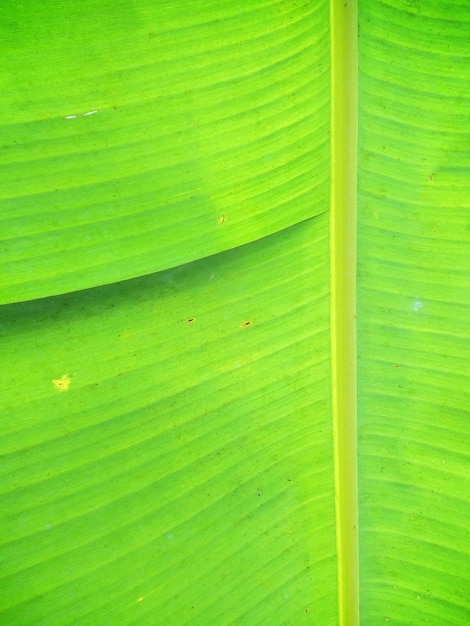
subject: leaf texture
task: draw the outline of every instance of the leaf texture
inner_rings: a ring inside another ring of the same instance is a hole
[[[325,215],[244,247],[148,277],[74,294],[3,307],[2,369],[8,376],[2,400],[2,504],[9,514],[2,519],[1,620],[4,624],[203,623],[267,624],[274,618],[290,624],[318,618],[323,624],[336,622],[336,552],[330,415],[328,219]]]
[[[466,625],[469,613],[470,547],[466,530],[469,506],[468,470],[470,453],[468,432],[470,388],[468,313],[470,304],[470,122],[470,16],[466,2],[373,1],[360,4],[359,180],[358,221],[359,478],[361,623]]]
[[[287,625],[350,626],[337,601],[347,572],[338,540],[338,509],[350,503],[338,490],[333,398],[342,398],[331,371],[340,352],[332,339],[336,261],[341,256],[329,212],[336,171],[330,157],[335,67],[330,58],[330,21],[349,5],[337,0],[300,3],[283,0],[169,2],[90,0],[84,3],[24,1],[0,5],[0,30],[4,44],[0,85],[0,366],[3,384],[0,393],[0,622],[9,625]],[[468,471],[470,235],[470,17],[465,0],[359,0],[359,100],[357,290],[360,624],[465,626],[469,612]],[[356,341],[336,328],[340,342]]]
[[[54,4],[27,0],[20,5],[8,3],[0,8],[0,16],[7,52],[0,84],[0,123],[3,147],[0,157],[0,209],[2,222],[0,302],[11,302],[63,293],[139,276],[185,263],[263,237],[327,210],[329,183],[329,80],[328,6],[326,1],[301,6],[264,0],[243,4],[210,0],[197,2],[189,10],[178,3],[92,1],[80,6],[70,2]]]

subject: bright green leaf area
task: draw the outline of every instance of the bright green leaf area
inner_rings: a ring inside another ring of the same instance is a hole
[[[0,302],[10,302],[58,294],[151,273],[252,241],[325,211],[328,207],[329,177],[329,60],[327,1],[298,5],[262,0],[239,3],[210,0],[196,2],[190,8],[180,3],[93,1],[84,3],[23,1],[0,6],[0,25],[6,51],[0,76],[0,128],[2,148],[0,155],[1,275]]]
[[[468,538],[469,500],[468,473],[469,469],[470,347],[470,14],[468,2],[417,1],[359,2],[359,157],[358,238],[358,374],[360,589],[361,620],[363,624],[436,625],[463,625],[469,623],[470,547]]]
[[[2,366],[5,386],[2,401],[2,505],[8,513],[1,525],[2,554],[1,621],[6,624],[186,624],[267,624],[274,614],[283,623],[311,623],[313,614],[323,624],[336,623],[336,560],[329,364],[329,328],[328,215],[320,217],[244,247],[148,277],[74,294],[3,307]]]
[[[8,0],[1,3],[0,148],[0,623],[10,626],[207,626],[337,626],[339,593],[358,564],[360,625],[466,626],[470,612],[469,484],[470,332],[470,12],[467,0],[359,0],[359,106],[357,264],[357,402],[359,522],[359,564],[343,562],[337,512],[354,505],[337,490],[338,467],[332,398],[342,396],[332,376],[337,355],[331,337],[333,303],[347,301],[334,287],[337,208],[330,205],[332,132],[330,88],[338,95],[338,56],[330,58],[330,19],[355,3],[338,0],[297,3],[290,0],[197,0],[193,2]],[[344,347],[354,347],[356,336],[336,330]],[[356,625],[347,608],[342,626]]]

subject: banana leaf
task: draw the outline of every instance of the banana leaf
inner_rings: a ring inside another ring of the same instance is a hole
[[[284,0],[163,2],[5,0],[0,7],[2,71],[0,75],[0,364],[1,368],[0,623],[10,625],[278,625],[467,624],[470,605],[470,544],[467,533],[470,387],[468,315],[470,300],[470,14],[465,0],[315,0],[303,4]]]

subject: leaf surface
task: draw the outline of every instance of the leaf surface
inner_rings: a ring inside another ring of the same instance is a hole
[[[186,10],[176,3],[138,2],[130,5],[111,1],[89,2],[80,7],[70,2],[51,4],[27,0],[19,7],[7,2],[0,11],[8,51],[0,83],[0,121],[3,149],[0,157],[2,234],[0,303],[48,296],[127,279],[175,266],[264,237],[328,209],[329,60],[327,2],[300,6],[261,0],[244,5],[208,0]]]
[[[466,624],[469,610],[470,546],[466,529],[469,509],[468,467],[470,453],[468,431],[470,388],[468,314],[470,303],[470,176],[470,71],[470,16],[466,2],[370,2],[360,3],[359,181],[358,214],[358,343],[359,483],[361,615],[364,625],[386,621],[397,624]]]
[[[155,614],[162,623],[218,623],[263,624],[274,614],[285,620],[306,619],[310,611],[325,623],[336,621],[335,523],[331,445],[328,291],[328,215],[323,215],[309,222],[244,247],[165,272],[111,286],[3,308],[3,364],[16,360],[5,384],[3,424],[2,502],[9,514],[2,521],[2,619],[3,623],[102,624],[104,619],[124,623],[151,623]]]
[[[462,0],[360,0],[357,39],[354,2],[320,0],[315,2],[203,0],[193,3],[112,2],[52,3],[25,0],[0,6],[0,31],[5,44],[0,81],[0,264],[1,463],[0,468],[0,622],[10,625],[201,624],[357,626],[357,604],[361,623],[466,625],[470,608],[468,518],[469,297],[470,25],[467,3]],[[357,394],[355,312],[355,208],[357,199]],[[359,44],[359,87],[355,84],[354,49]],[[360,141],[355,149],[357,95]],[[356,488],[359,495],[359,536],[356,527]]]

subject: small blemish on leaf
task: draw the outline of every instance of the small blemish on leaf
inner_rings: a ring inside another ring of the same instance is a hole
[[[240,325],[240,326],[244,328],[244,327],[248,327],[252,325],[252,322],[250,321],[246,321],[244,322]]]
[[[226,216],[224,215],[220,216],[217,220],[218,224],[224,224],[226,220]]]
[[[186,323],[189,324],[194,323],[196,320],[196,318],[191,317],[186,320]]]
[[[66,374],[64,374],[60,379],[56,379],[52,380],[52,382],[57,389],[62,392],[63,391],[67,391],[69,388],[71,382],[71,378]]]

